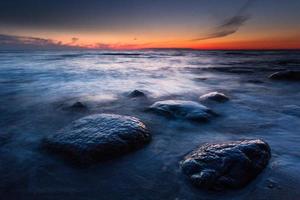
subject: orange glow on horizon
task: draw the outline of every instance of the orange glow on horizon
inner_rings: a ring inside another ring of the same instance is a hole
[[[212,41],[193,42],[189,41],[159,42],[137,43],[119,43],[105,44],[99,45],[98,43],[90,44],[81,43],[79,44],[69,45],[71,46],[89,49],[102,49],[123,50],[130,50],[158,48],[164,48],[168,49],[173,48],[201,49],[205,50],[224,49],[222,50],[230,49],[234,49],[238,50],[247,49],[251,50],[252,49],[300,49],[300,40],[254,40],[250,41],[244,40],[237,41],[224,41],[220,42]]]

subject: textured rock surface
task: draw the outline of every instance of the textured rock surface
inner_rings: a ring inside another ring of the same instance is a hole
[[[156,113],[171,117],[180,118],[191,120],[200,121],[206,121],[210,119],[211,117],[215,115],[215,114],[212,110],[205,106],[199,103],[191,101],[173,100],[167,100],[165,101],[159,101],[150,106],[150,109]]]
[[[43,143],[46,148],[61,154],[72,160],[82,163],[88,163],[94,161],[105,159],[109,159],[116,156],[124,154],[128,152],[139,148],[150,141],[151,137],[145,125],[138,119],[133,117],[110,114],[97,114],[82,118],[73,122],[69,125],[56,133],[46,138]]]
[[[208,144],[204,145],[187,155],[181,163],[182,170],[190,179],[193,184],[199,187],[211,189],[239,188],[244,186],[257,176],[266,166],[271,156],[270,146],[266,142],[259,140],[247,140],[216,144]]]
[[[199,98],[201,101],[210,100],[218,102],[224,102],[229,100],[229,99],[225,94],[217,92],[210,92],[210,93],[200,96],[200,98]]]
[[[129,97],[133,98],[140,97],[145,97],[146,95],[142,92],[138,90],[136,90],[132,91],[129,95]]]
[[[296,71],[288,70],[286,71],[282,71],[274,73],[269,76],[270,79],[277,80],[283,80],[296,81],[300,81],[300,71]]]

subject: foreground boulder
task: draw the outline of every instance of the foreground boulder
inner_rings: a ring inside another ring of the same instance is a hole
[[[197,121],[205,121],[209,120],[212,116],[216,115],[212,110],[205,106],[199,103],[192,101],[172,100],[166,100],[164,101],[159,101],[150,106],[150,110],[151,110],[159,114],[161,114],[170,117],[179,118]]]
[[[277,80],[281,80],[296,81],[300,81],[300,71],[286,70],[287,71],[282,71],[274,73],[269,76],[270,79]]]
[[[229,100],[229,96],[228,98],[225,94],[217,92],[210,92],[210,93],[200,96],[199,100],[200,99],[202,101],[210,100],[218,102],[225,102]]]
[[[89,163],[95,161],[112,158],[124,154],[141,147],[145,144],[149,142],[151,137],[145,125],[137,118],[112,114],[97,114],[82,118],[73,122],[61,130],[45,139],[43,144],[47,149],[61,154],[67,158],[80,163]]]
[[[181,163],[182,170],[189,178],[195,186],[210,189],[214,189],[219,190],[227,188],[239,188],[244,186],[257,176],[266,166],[271,156],[270,146],[266,142],[259,140],[247,140],[216,144],[208,144],[204,145],[187,155]]]

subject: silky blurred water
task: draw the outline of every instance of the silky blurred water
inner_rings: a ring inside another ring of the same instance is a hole
[[[295,199],[299,195],[300,139],[299,134],[300,118],[300,84],[293,82],[272,82],[267,78],[273,71],[300,67],[300,52],[294,51],[199,51],[177,50],[147,50],[143,51],[0,51],[0,193],[3,199],[251,199],[255,196],[265,199]],[[61,158],[45,153],[40,147],[40,142],[43,137],[56,131],[76,119],[94,113],[112,113],[129,115],[141,118],[153,133],[153,141],[143,149],[113,160],[81,169],[64,162]],[[222,193],[209,192],[193,188],[181,173],[178,163],[183,156],[197,146],[207,142],[218,142],[244,138],[262,138],[271,145],[273,157],[268,167],[260,176],[244,189]],[[146,112],[145,109],[155,101],[163,99],[181,99],[198,101],[198,96],[211,91],[219,91],[228,95],[231,99],[227,104],[206,104],[221,116],[206,124],[196,124],[180,120],[172,120]],[[84,112],[73,111],[67,108],[78,100],[88,106],[88,111]],[[147,100],[128,98],[128,93],[136,89],[146,92]],[[248,70],[240,73],[216,70],[216,68],[235,68]],[[270,181],[276,182],[276,187],[267,187]]]

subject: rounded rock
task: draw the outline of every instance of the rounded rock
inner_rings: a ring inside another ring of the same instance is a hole
[[[229,188],[239,188],[244,186],[257,176],[266,166],[271,156],[271,151],[269,145],[263,141],[258,139],[256,140],[248,140],[236,141],[218,144],[206,144],[195,150],[186,156],[181,163],[181,168],[184,174],[186,174],[194,185],[198,187],[217,190]]]
[[[200,98],[199,98],[201,101],[210,100],[218,102],[225,102],[229,100],[229,96],[228,98],[225,94],[217,92],[210,92],[210,93],[200,96]]]
[[[276,72],[270,75],[269,78],[274,80],[278,80],[295,81],[300,81],[300,71],[288,70],[284,71],[282,71]]]
[[[216,115],[212,110],[205,106],[197,102],[192,101],[174,100],[166,100],[164,101],[160,101],[156,102],[150,106],[150,110],[151,110],[159,114],[161,114],[170,117],[186,119],[196,121],[207,121],[212,117]]]
[[[138,90],[133,90],[135,91],[132,91],[129,95],[130,98],[145,97],[146,96],[143,92]]]
[[[125,154],[133,150],[135,150],[141,147],[150,141],[151,136],[145,125],[138,119],[134,117],[111,114],[96,114],[78,119],[56,133],[45,138],[43,144],[47,149],[61,154],[67,158],[80,163],[88,163],[105,159],[110,159],[117,156]]]

